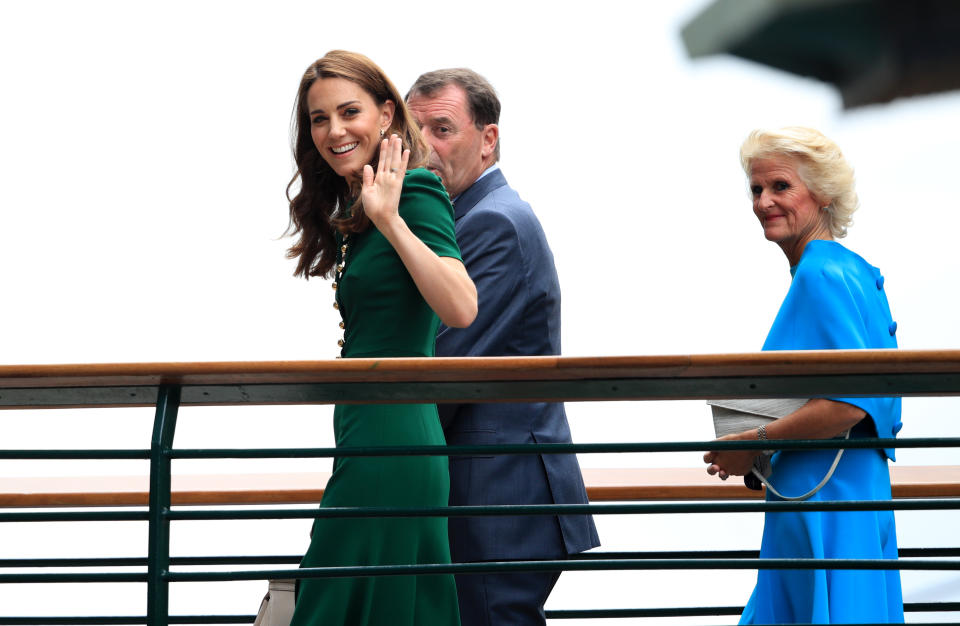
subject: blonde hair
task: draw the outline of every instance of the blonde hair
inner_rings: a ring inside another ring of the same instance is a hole
[[[751,167],[754,160],[775,157],[788,157],[796,162],[798,175],[819,203],[829,202],[826,208],[828,226],[834,239],[846,237],[848,227],[852,224],[852,216],[860,204],[855,189],[854,171],[834,142],[815,129],[795,126],[774,130],[757,129],[751,132],[740,147],[740,162],[747,176],[751,176]]]

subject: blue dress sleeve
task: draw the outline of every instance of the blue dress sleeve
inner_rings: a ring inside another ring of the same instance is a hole
[[[877,269],[870,267],[874,274],[862,268],[848,267],[841,263],[821,262],[805,264],[802,260],[796,271],[792,284],[763,346],[763,350],[875,349],[896,347],[895,330],[882,287],[883,281]],[[871,419],[880,438],[892,438],[900,429],[900,398],[882,397],[837,397],[829,399],[851,404],[863,409]],[[887,457],[894,459],[894,449],[886,449]]]

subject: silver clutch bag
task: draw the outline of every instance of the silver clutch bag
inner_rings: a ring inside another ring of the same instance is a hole
[[[707,404],[711,406],[716,437],[742,432],[763,425],[790,414],[802,407],[809,400],[792,398],[782,399],[707,400]]]
[[[717,437],[746,431],[769,423],[794,412],[807,403],[809,399],[783,398],[775,399],[708,400],[707,404],[711,406],[715,432]],[[826,484],[834,472],[843,454],[843,449],[839,449],[827,473],[817,486],[806,493],[798,496],[784,496],[772,485],[768,479],[772,471],[770,461],[773,451],[762,451],[755,460],[751,473],[744,477],[745,484],[751,488],[760,489],[760,484],[765,485],[771,493],[784,500],[807,500]],[[844,438],[849,438],[849,429]]]

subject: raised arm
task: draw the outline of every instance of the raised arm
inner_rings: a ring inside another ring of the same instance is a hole
[[[477,314],[477,289],[459,259],[439,256],[414,234],[399,213],[400,197],[410,150],[402,151],[401,141],[396,134],[381,142],[380,157],[376,174],[370,165],[364,166],[362,196],[365,213],[394,248],[424,299],[445,325],[460,328],[470,326]]]

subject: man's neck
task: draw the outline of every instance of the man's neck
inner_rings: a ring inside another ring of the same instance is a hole
[[[455,202],[468,190],[480,180],[489,174],[499,169],[499,164],[494,161],[489,164],[481,173],[469,187],[455,197],[451,198],[451,202]]]

